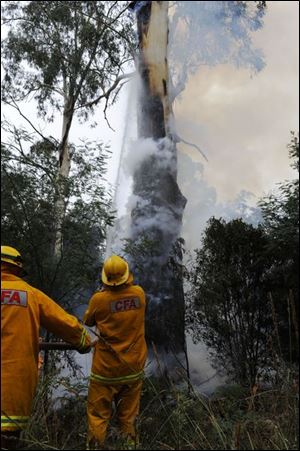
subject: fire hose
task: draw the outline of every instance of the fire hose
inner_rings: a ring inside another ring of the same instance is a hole
[[[73,345],[65,342],[61,342],[57,341],[58,342],[53,341],[51,342],[40,342],[39,345],[39,349],[40,351],[53,350],[58,350],[62,351],[67,350],[75,350],[79,349],[77,348]]]
[[[61,341],[50,341],[48,342],[43,341],[39,342],[39,351],[58,350],[58,351],[73,350],[78,350],[78,348],[71,344]],[[97,337],[97,338],[98,339],[91,343],[91,347],[95,346],[97,342],[104,342],[108,347],[114,355],[116,355],[121,362],[124,363],[132,370],[132,369],[126,361],[122,359],[119,353],[115,351],[107,341],[99,334],[92,329],[88,327],[88,330],[92,333]]]
[[[39,344],[39,351],[58,350],[58,351],[73,350],[78,350],[78,348],[71,344],[67,343],[63,341],[41,341]],[[91,332],[100,339],[100,337],[96,332],[89,328],[88,328],[90,332]],[[95,346],[95,345],[98,340],[94,341],[96,342],[92,342],[91,347]]]

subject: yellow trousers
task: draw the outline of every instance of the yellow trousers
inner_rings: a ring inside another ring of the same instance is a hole
[[[122,434],[135,438],[136,434],[135,427],[135,421],[139,411],[141,392],[143,380],[138,380],[140,381],[124,384],[105,385],[95,381],[91,381],[89,386],[87,412],[88,422],[88,440],[95,439],[101,444],[104,443],[109,422],[112,415],[112,405],[115,401],[116,413],[120,429]]]

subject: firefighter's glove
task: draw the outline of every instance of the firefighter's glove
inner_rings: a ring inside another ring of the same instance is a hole
[[[90,352],[92,348],[91,344],[90,346],[82,348],[81,346],[81,348],[77,348],[77,351],[81,354],[85,354]]]
[[[87,347],[82,349],[83,348],[78,349],[78,352],[82,354],[88,353],[95,347],[98,342],[98,339],[97,339],[90,343],[91,344]]]

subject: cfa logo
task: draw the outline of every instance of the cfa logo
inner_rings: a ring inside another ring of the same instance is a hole
[[[114,313],[121,312],[138,309],[140,306],[140,302],[139,298],[135,297],[137,298],[131,298],[123,299],[111,302],[111,311]]]
[[[26,291],[14,290],[5,289],[1,289],[1,305],[14,305],[26,307],[27,305],[27,293]]]

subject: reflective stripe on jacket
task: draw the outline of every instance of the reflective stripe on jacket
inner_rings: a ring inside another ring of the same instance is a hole
[[[45,294],[14,275],[1,272],[1,279],[1,416],[1,430],[15,430],[22,429],[26,426],[31,410],[32,401],[34,396],[38,378],[39,330],[41,326],[83,351],[88,349],[91,343],[90,338],[85,329],[74,316],[70,315]]]
[[[140,372],[126,376],[118,377],[105,377],[92,373],[91,374],[90,379],[99,382],[106,384],[117,384],[133,382],[143,379],[144,375],[144,371],[140,371]]]
[[[146,304],[144,291],[140,286],[128,285],[122,285],[122,286],[95,293],[90,300],[88,308],[84,316],[84,323],[91,327],[95,325],[100,332],[101,336],[95,347],[92,366],[91,379],[106,384],[117,384],[137,381],[143,377],[143,370],[145,365],[147,353],[147,348],[145,338],[145,310]]]
[[[29,420],[29,416],[11,416],[1,415],[1,430],[12,430],[10,431],[24,429],[28,426],[27,425]]]

